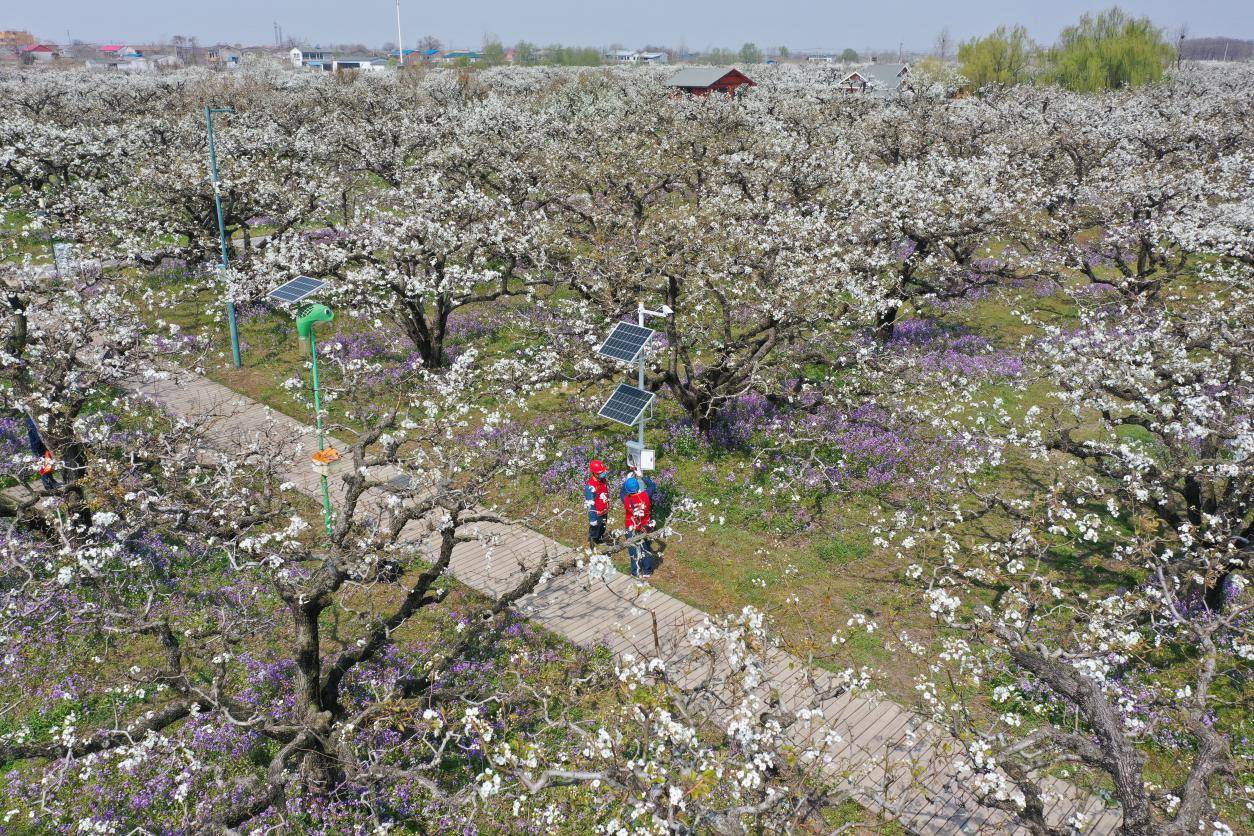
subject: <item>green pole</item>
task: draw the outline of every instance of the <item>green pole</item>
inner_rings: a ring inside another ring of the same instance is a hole
[[[317,359],[317,352],[314,326],[320,322],[330,322],[333,318],[333,312],[325,306],[317,303],[307,306],[298,316],[296,322],[298,336],[303,340],[308,340],[310,351],[315,412],[315,418],[319,442],[319,451],[325,450],[326,446]],[[323,499],[324,522],[328,538],[333,534],[333,515],[329,492],[329,481],[328,476],[325,472],[321,474],[321,487]]]
[[[316,340],[312,326],[309,330],[309,338],[312,367],[312,376],[316,423],[319,439],[319,451],[326,449],[325,435],[320,396],[320,386],[318,373]],[[333,519],[332,508],[329,493],[329,479],[325,470],[320,476],[323,503],[324,523],[328,537],[332,536],[333,526]]]
[[[229,264],[227,240],[225,234],[223,213],[220,195],[220,187],[217,167],[213,120],[213,113],[233,113],[233,109],[205,107],[210,158],[211,174],[219,233],[221,252],[221,267],[224,285]],[[237,322],[233,294],[228,296],[227,307],[228,322],[232,347],[233,364],[237,369],[242,366]]]

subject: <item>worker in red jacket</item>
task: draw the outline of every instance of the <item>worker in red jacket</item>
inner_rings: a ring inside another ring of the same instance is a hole
[[[30,415],[26,413],[25,420],[29,444],[33,455],[42,459],[38,472],[39,477],[46,490],[53,491],[59,486],[53,474],[54,468],[54,458],[46,446],[34,421]]]
[[[591,552],[598,545],[603,544],[607,526],[609,501],[608,484],[606,480],[607,468],[600,460],[592,460],[589,464],[589,476],[584,485],[585,504],[587,508],[589,525],[588,548]]]
[[[623,488],[623,496],[625,524],[629,539],[629,550],[631,572],[632,576],[650,577],[653,573],[653,557],[650,551],[647,536],[653,525],[651,500],[641,481],[632,475],[625,482]]]

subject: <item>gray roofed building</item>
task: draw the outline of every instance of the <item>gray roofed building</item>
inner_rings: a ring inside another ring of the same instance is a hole
[[[874,63],[860,68],[850,75],[847,80],[857,76],[866,81],[864,91],[879,98],[888,98],[898,94],[906,85],[910,70],[908,64],[900,63]]]
[[[673,87],[694,88],[703,88],[711,86],[725,75],[730,72],[732,68],[706,67],[688,67],[679,70],[666,82],[666,86]]]
[[[727,67],[687,67],[679,70],[666,82],[666,86],[694,94],[703,95],[716,91],[733,94],[745,86],[751,87],[757,84],[735,68]]]

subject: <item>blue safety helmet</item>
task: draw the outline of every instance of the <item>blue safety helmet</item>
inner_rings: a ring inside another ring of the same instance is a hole
[[[640,482],[633,476],[627,479],[624,485],[625,490],[627,494],[633,494],[640,491]]]

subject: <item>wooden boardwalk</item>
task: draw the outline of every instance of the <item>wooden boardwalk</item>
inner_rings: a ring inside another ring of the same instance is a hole
[[[1003,813],[978,804],[954,771],[959,752],[957,745],[890,700],[839,692],[832,677],[781,651],[772,651],[767,657],[769,684],[782,709],[821,709],[824,722],[794,723],[789,732],[799,745],[834,731],[841,739],[825,748],[833,777],[853,789],[855,798],[868,809],[900,821],[911,832],[923,834],[1017,833]],[[707,614],[620,573],[593,580],[586,572],[571,571],[557,575],[516,606],[521,613],[576,644],[608,646],[617,656],[662,657],[679,683],[707,678],[709,672],[688,638],[690,628],[706,621]],[[302,492],[319,498],[321,485],[307,458],[317,447],[314,429],[196,374],[178,371],[167,379],[138,382],[131,387],[136,394],[153,401],[171,416],[199,426],[209,446],[227,454],[242,448],[252,437],[281,437],[300,447],[289,480]],[[474,524],[488,537],[456,546],[450,569],[454,578],[491,598],[513,588],[524,571],[548,560],[572,555],[571,549],[520,525]],[[1055,795],[1048,812],[1051,823],[1059,826],[1081,807],[1089,818],[1085,833],[1108,834],[1118,828],[1119,814],[1060,781],[1050,788]],[[421,547],[421,534],[409,538]]]

